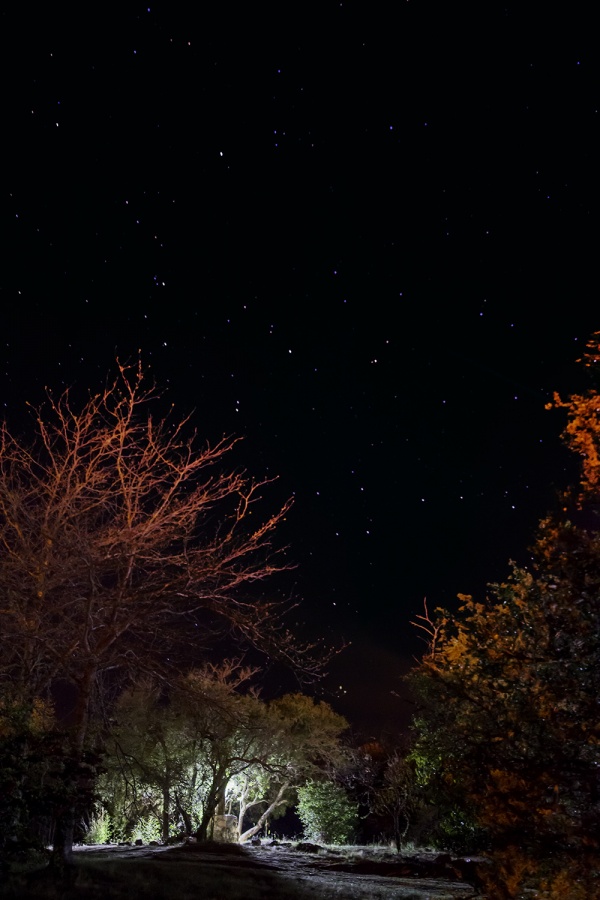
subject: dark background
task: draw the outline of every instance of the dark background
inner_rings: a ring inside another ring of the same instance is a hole
[[[12,428],[26,428],[25,401],[40,403],[45,388],[98,389],[117,358],[141,358],[180,414],[193,410],[200,436],[244,435],[234,461],[259,476],[280,476],[267,495],[272,505],[293,494],[296,503],[280,536],[299,567],[272,586],[277,595],[302,600],[298,632],[353,643],[333,664],[325,695],[360,728],[375,732],[404,722],[407,706],[393,694],[421,646],[411,622],[427,602],[455,608],[457,592],[484,594],[486,584],[506,576],[509,558],[526,564],[534,526],[577,470],[559,441],[564,419],[543,409],[555,389],[565,394],[586,384],[575,362],[600,321],[597,312],[599,70],[592,23],[584,4],[553,11],[544,5],[326,2],[315,4],[157,4],[82,5],[76,14],[54,6],[4,8],[1,17],[3,124],[0,402]]]

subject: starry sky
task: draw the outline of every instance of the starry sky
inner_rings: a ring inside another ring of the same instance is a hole
[[[583,385],[576,361],[590,333],[600,327],[597,303],[599,65],[585,4],[538,12],[521,3],[439,4],[410,0],[392,5],[322,0],[317,4],[216,4],[206,8],[180,3],[90,5],[75,16],[48,4],[34,13],[17,4],[2,10],[3,122],[0,405],[14,427],[25,427],[24,401],[41,402],[44,386],[98,388],[117,358],[141,357],[181,414],[192,410],[200,434],[211,440],[225,433],[244,436],[235,461],[259,476],[279,476],[269,495],[274,505],[292,494],[296,501],[281,536],[297,566],[275,590],[302,601],[298,629],[353,644],[335,663],[327,689],[340,710],[373,728],[402,714],[392,692],[420,646],[410,622],[428,604],[456,607],[456,592],[483,594],[486,583],[504,578],[509,558],[524,562],[535,525],[576,470],[560,443],[561,415],[543,409],[555,389],[566,393]]]

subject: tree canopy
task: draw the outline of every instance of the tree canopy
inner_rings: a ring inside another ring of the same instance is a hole
[[[0,689],[9,702],[33,706],[37,698],[46,698],[56,683],[69,684],[76,699],[68,721],[73,752],[82,754],[93,704],[105,673],[142,674],[172,678],[183,645],[205,648],[222,631],[286,662],[307,677],[315,676],[321,665],[282,623],[286,604],[264,598],[255,588],[288,566],[284,549],[277,550],[273,540],[291,505],[289,500],[274,511],[262,511],[261,498],[269,480],[255,480],[238,467],[225,468],[237,439],[224,437],[213,443],[200,444],[189,417],[153,416],[160,395],[139,364],[119,365],[116,376],[79,406],[68,389],[57,397],[49,390],[45,404],[33,410],[34,437],[24,439],[3,422],[0,430]],[[72,821],[63,840],[57,832],[55,843],[70,848]]]
[[[566,443],[583,458],[581,483],[563,496],[559,511],[542,519],[532,550],[533,563],[527,569],[514,565],[506,581],[490,585],[488,597],[480,601],[464,595],[457,615],[438,609],[433,617],[426,613],[418,624],[429,633],[429,650],[410,678],[421,705],[416,724],[416,758],[453,802],[488,832],[496,866],[488,888],[490,897],[516,897],[527,885],[548,891],[545,896],[579,898],[597,896],[600,891],[599,841],[600,825],[600,726],[597,719],[600,694],[600,525],[597,517],[600,483],[600,394],[594,388],[563,401],[557,396],[553,405],[567,411]],[[594,337],[583,360],[588,366],[600,358],[598,335]]]
[[[308,779],[318,777],[342,758],[341,734],[347,729],[347,722],[327,705],[300,694],[288,694],[267,703],[247,687],[250,671],[231,661],[187,673],[171,686],[167,695],[158,685],[140,684],[121,695],[115,711],[116,720],[109,742],[111,750],[101,792],[120,839],[130,836],[141,820],[150,818],[161,827],[163,840],[177,832],[206,839],[218,816],[227,812],[237,818],[237,836],[241,843],[260,831],[269,818],[292,803],[294,789]]]

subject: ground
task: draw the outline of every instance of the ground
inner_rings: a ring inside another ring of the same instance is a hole
[[[25,874],[5,882],[0,890],[1,896],[21,900],[47,898],[66,900],[106,900],[129,900],[147,898],[154,900],[198,900],[323,900],[465,900],[479,896],[474,888],[463,879],[465,872],[469,878],[468,863],[430,855],[402,855],[365,848],[350,853],[325,848],[303,853],[293,847],[264,842],[257,847],[220,844],[130,847],[109,846],[77,848],[69,885],[52,881],[47,871]]]

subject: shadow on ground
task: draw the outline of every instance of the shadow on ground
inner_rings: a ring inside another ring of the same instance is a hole
[[[0,896],[15,900],[107,900],[199,900],[308,900],[451,900],[476,897],[473,888],[466,884],[450,884],[447,879],[420,877],[398,866],[365,864],[354,865],[320,856],[276,850],[263,850],[223,844],[190,844],[174,847],[117,848],[113,847],[88,848],[75,854],[75,863],[64,880],[57,879],[49,869],[12,876],[0,887]]]

